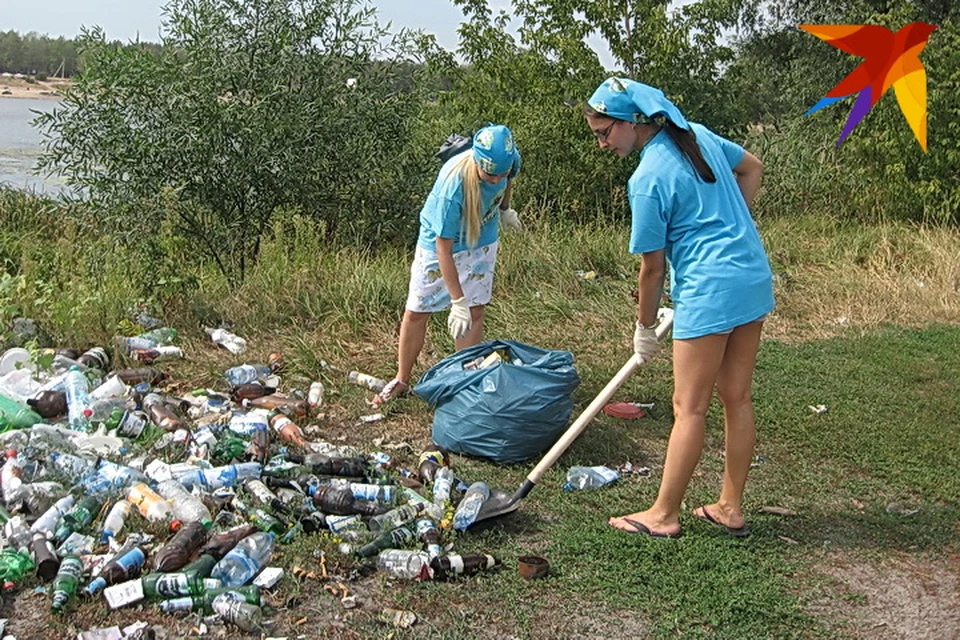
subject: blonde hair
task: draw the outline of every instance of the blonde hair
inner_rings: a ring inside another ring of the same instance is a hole
[[[465,152],[462,158],[456,162],[450,173],[451,177],[457,171],[461,176],[463,195],[461,231],[461,236],[466,230],[466,242],[469,247],[475,247],[480,237],[481,201],[478,166],[471,152]]]

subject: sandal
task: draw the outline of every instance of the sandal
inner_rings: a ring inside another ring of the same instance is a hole
[[[379,393],[375,395],[371,402],[373,406],[378,407],[391,401],[399,397],[405,396],[410,393],[410,389],[409,385],[396,378],[389,381]]]

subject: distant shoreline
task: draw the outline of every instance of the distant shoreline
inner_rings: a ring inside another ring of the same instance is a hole
[[[27,82],[24,78],[0,77],[0,98],[15,99],[33,99],[56,100],[62,99],[61,90],[73,84],[71,80],[61,79],[50,79],[42,81]]]

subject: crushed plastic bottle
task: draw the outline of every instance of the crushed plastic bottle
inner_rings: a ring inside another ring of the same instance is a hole
[[[453,516],[453,528],[458,531],[463,531],[473,524],[483,504],[490,497],[490,489],[486,482],[479,481],[472,483],[465,493]]]
[[[581,466],[574,466],[569,469],[567,473],[567,482],[563,485],[562,489],[566,491],[598,488],[616,481],[620,477],[617,471],[604,466],[585,467]]]
[[[247,345],[246,340],[222,328],[215,329],[205,328],[205,331],[212,341],[226,349],[235,355],[241,354],[245,350]]]
[[[233,587],[245,585],[267,564],[272,553],[275,537],[274,533],[257,532],[243,539],[214,566],[211,577],[220,580],[225,587]]]
[[[350,371],[348,374],[348,381],[349,383],[365,387],[375,392],[380,392],[387,385],[387,381],[375,377],[367,374],[356,371]]]
[[[68,411],[68,421],[70,428],[76,431],[86,432],[90,430],[90,418],[94,413],[90,402],[88,381],[86,377],[78,367],[71,367],[64,380]]]

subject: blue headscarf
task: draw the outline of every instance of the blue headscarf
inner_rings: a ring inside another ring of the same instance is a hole
[[[473,157],[482,170],[489,174],[496,175],[502,174],[512,170],[519,159],[519,153],[515,146],[512,134],[509,128],[503,125],[491,124],[477,131],[473,139]]]
[[[596,90],[588,101],[589,106],[600,113],[616,119],[637,123],[650,123],[663,116],[681,129],[690,130],[690,125],[677,107],[658,89],[630,79],[611,77],[604,81]]]

